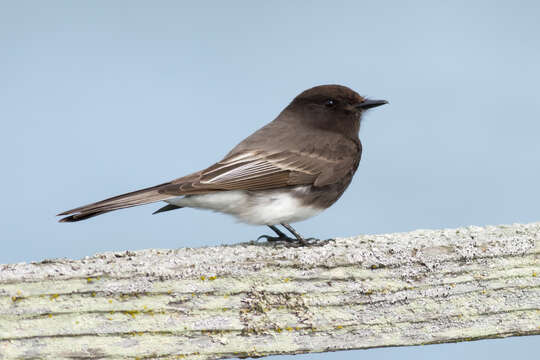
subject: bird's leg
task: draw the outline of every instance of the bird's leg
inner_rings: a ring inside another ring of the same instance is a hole
[[[284,227],[296,237],[296,241],[298,241],[300,245],[304,246],[313,245],[319,241],[319,239],[314,238],[310,238],[306,239],[295,230],[290,224],[282,223],[280,224]]]
[[[286,228],[289,232],[293,234],[298,242],[303,245],[307,245],[307,244],[304,238],[290,225],[285,223],[281,223],[282,226]]]
[[[289,237],[278,228],[274,225],[266,225],[275,232],[278,236],[273,237],[268,235],[263,235],[259,236],[257,240],[263,238],[270,242],[279,241],[284,241],[290,243],[294,243],[299,244],[296,246],[303,246],[322,245],[326,242],[320,242],[320,240],[315,238],[310,238],[306,239],[301,235],[289,224],[281,223],[281,225],[287,229],[290,233],[294,235],[294,238]]]
[[[287,236],[280,230],[274,225],[269,225],[270,228],[281,238],[286,238]]]
[[[257,240],[263,238],[270,242],[277,241],[295,242],[298,239],[294,239],[289,237],[280,230],[274,225],[268,225],[269,228],[275,232],[278,236],[274,237],[267,235],[262,235],[257,238]]]

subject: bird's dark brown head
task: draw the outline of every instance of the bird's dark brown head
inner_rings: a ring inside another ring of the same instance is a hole
[[[306,90],[297,96],[289,105],[285,111],[291,111],[297,114],[301,114],[302,121],[308,123],[312,126],[331,131],[335,131],[347,134],[357,134],[359,130],[361,115],[363,111],[388,103],[384,100],[373,100],[364,98],[350,88],[339,85],[321,85]]]

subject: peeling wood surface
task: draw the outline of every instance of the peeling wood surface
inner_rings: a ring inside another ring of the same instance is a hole
[[[463,341],[499,337],[540,334],[540,222],[524,225],[476,227],[441,230],[419,230],[408,233],[369,235],[337,239],[316,247],[297,248],[265,243],[251,243],[193,249],[157,250],[100,254],[80,260],[57,259],[25,264],[0,265],[0,359],[20,358],[77,359],[87,358],[126,359],[130,358],[209,359],[286,354]]]

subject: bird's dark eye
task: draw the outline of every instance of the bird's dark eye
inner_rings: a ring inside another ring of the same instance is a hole
[[[324,104],[325,106],[330,108],[335,106],[338,103],[333,99],[327,99]]]

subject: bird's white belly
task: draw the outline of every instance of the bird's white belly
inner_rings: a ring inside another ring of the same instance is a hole
[[[322,209],[303,204],[301,200],[296,197],[289,192],[278,191],[252,192],[248,192],[240,190],[234,190],[198,195],[193,195],[165,200],[167,203],[179,206],[207,209],[232,215],[236,217],[239,221],[256,225],[270,225],[282,223],[290,223],[304,220],[320,213]],[[296,191],[306,191],[302,188],[297,188]]]

